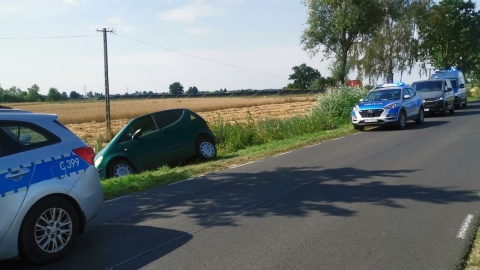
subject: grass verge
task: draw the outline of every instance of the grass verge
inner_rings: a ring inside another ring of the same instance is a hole
[[[105,199],[110,199],[162,185],[168,184],[212,172],[264,158],[270,156],[335,138],[355,133],[350,124],[339,127],[334,130],[323,131],[304,135],[296,137],[254,146],[226,154],[219,154],[218,158],[214,161],[208,162],[195,162],[189,163],[175,167],[162,167],[154,171],[147,171],[142,173],[119,178],[114,178],[106,180],[102,180],[102,187],[104,191]]]

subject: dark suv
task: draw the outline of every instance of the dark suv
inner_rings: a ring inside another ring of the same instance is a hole
[[[412,83],[412,87],[423,97],[424,101],[424,112],[427,114],[432,114],[439,113],[443,116],[447,115],[447,111],[454,114],[455,106],[454,101],[455,97],[452,89],[452,85],[449,79],[434,79],[428,80],[416,81]]]

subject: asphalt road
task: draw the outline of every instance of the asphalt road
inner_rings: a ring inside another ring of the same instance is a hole
[[[15,261],[0,263],[0,269],[243,269],[455,269],[460,268],[479,221],[480,197],[480,102],[475,102],[447,117],[428,117],[422,126],[411,122],[404,131],[376,128],[237,167],[105,202],[102,211],[65,260],[46,267],[34,267]]]

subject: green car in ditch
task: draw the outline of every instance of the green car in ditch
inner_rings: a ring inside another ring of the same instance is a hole
[[[216,138],[203,118],[189,109],[171,109],[143,115],[131,120],[111,141],[108,145],[95,156],[94,161],[101,178],[119,177],[155,168],[164,165],[174,165],[193,158],[197,158],[201,160],[210,160],[216,158],[217,153],[216,146]]]

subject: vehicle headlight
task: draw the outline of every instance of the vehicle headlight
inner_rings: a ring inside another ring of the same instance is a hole
[[[389,104],[385,106],[384,105],[384,109],[393,109],[399,106],[398,105],[397,103],[392,103],[390,104]]]
[[[443,97],[437,97],[436,96],[435,101],[443,100]]]
[[[360,111],[360,107],[359,109],[358,105],[356,105],[353,107],[353,111],[356,112]]]
[[[103,156],[99,156],[96,160],[95,158],[95,167],[98,167],[101,163],[103,160]]]

